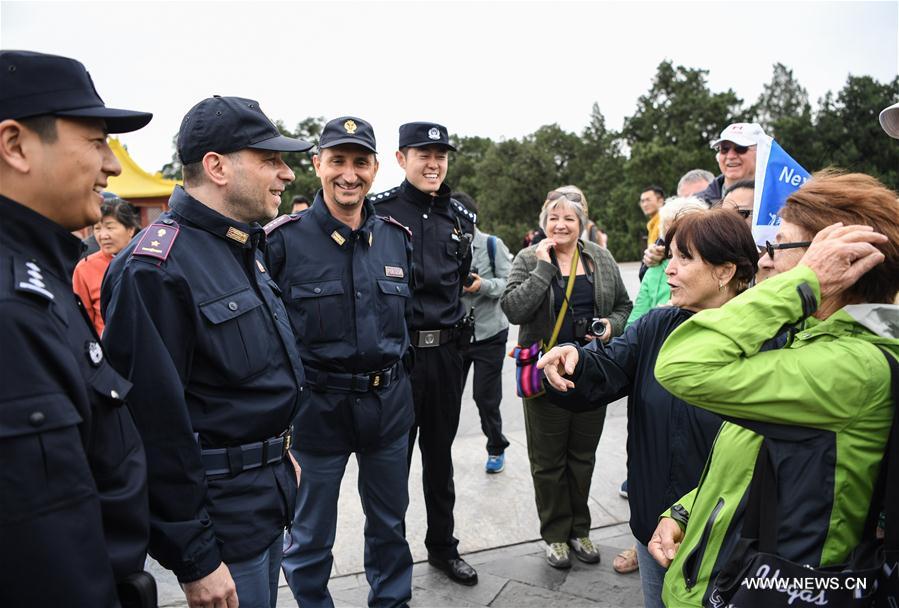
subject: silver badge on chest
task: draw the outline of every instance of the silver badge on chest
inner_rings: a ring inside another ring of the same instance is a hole
[[[98,342],[92,340],[87,342],[86,349],[89,360],[94,367],[99,367],[103,360],[103,352],[102,348]]]

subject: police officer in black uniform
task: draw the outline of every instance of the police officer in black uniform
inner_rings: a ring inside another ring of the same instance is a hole
[[[456,150],[449,142],[446,128],[436,123],[414,122],[400,126],[397,159],[407,177],[399,187],[373,197],[377,212],[390,215],[411,229],[413,237],[413,310],[410,328],[415,360],[412,382],[415,411],[415,423],[409,435],[409,463],[417,434],[423,462],[423,486],[427,512],[428,527],[425,542],[431,564],[447,573],[452,580],[468,585],[477,584],[477,572],[459,556],[454,530],[453,509],[455,500],[451,447],[458,428],[463,386],[463,359],[460,351],[470,343],[473,331],[460,298],[463,282],[471,266],[471,245],[475,216],[460,203],[450,198],[450,188],[443,183],[448,165],[448,150]]]
[[[259,222],[271,220],[277,213],[283,191],[295,176],[281,158],[281,152],[307,150],[311,144],[282,136],[253,99],[216,96],[201,101],[184,116],[176,144],[184,170],[184,188],[177,187],[169,200],[170,209],[113,259],[102,286],[101,305],[106,323],[104,338],[113,365],[134,384],[130,405],[147,449],[151,520],[150,555],[175,573],[191,606],[221,605],[275,606],[284,527],[292,520],[298,477],[288,456],[290,427],[298,408],[304,376],[281,295],[264,262],[265,233]]]
[[[410,347],[406,313],[410,313],[411,234],[394,219],[378,216],[366,196],[377,173],[376,141],[372,127],[360,118],[345,116],[326,123],[313,164],[322,184],[309,211],[278,218],[267,226],[269,269],[284,294],[305,371],[308,393],[295,424],[295,455],[304,471],[291,537],[285,541],[284,573],[300,607],[334,606],[327,585],[332,566],[340,483],[350,454],[355,452],[359,467],[359,489],[365,515],[365,571],[371,587],[369,606],[389,607],[406,605],[411,596],[412,558],[402,527],[408,502],[407,462],[408,434],[413,420],[412,391],[403,359]]]
[[[156,604],[153,580],[143,570],[149,533],[145,453],[125,403],[132,385],[112,368],[80,300],[72,292],[72,272],[81,252],[81,240],[70,233],[98,221],[106,179],[122,171],[106,141],[107,133],[130,132],[147,125],[152,114],[106,108],[83,65],[73,59],[23,51],[0,51],[0,333],[4,342],[0,357],[0,603],[5,607],[82,605],[100,607]],[[145,604],[133,593],[143,590]]]

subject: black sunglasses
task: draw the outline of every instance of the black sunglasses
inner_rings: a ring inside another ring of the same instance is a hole
[[[766,240],[764,250],[768,255],[771,260],[773,260],[775,250],[807,247],[811,245],[810,241],[784,243],[774,244]]]
[[[549,192],[547,196],[547,201],[554,201],[564,197],[568,200],[575,203],[582,203],[582,198],[580,194],[572,192],[564,192],[555,190]]]
[[[742,218],[747,219],[751,217],[753,213],[753,209],[734,209]]]
[[[738,155],[743,155],[747,153],[751,146],[744,146],[728,143],[722,143],[717,147],[717,151],[723,155],[727,155],[732,148]]]

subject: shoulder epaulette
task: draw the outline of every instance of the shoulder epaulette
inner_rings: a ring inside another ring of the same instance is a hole
[[[477,215],[469,210],[460,202],[455,199],[450,199],[451,206],[456,212],[464,217],[469,221],[475,225],[477,219]]]
[[[285,224],[295,221],[300,220],[302,216],[302,212],[294,213],[282,215],[269,222],[264,226],[264,230],[267,235]]]
[[[14,258],[15,287],[16,291],[23,291],[36,294],[48,300],[53,301],[55,296],[47,287],[42,271],[38,264],[33,260],[27,260],[23,258]]]
[[[370,201],[374,204],[379,204],[396,197],[399,191],[399,187],[398,186],[391,189],[381,193],[373,195],[368,197]]]
[[[404,225],[392,217],[388,215],[389,216],[382,216],[378,215],[377,218],[389,224],[397,227],[405,231],[409,238],[412,239],[412,233],[410,228]]]
[[[136,255],[156,258],[163,261],[166,260],[180,231],[179,225],[173,219],[167,218],[150,225],[145,231],[143,235],[131,253],[132,256]]]

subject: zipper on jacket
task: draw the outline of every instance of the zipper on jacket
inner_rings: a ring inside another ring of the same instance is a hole
[[[683,571],[687,590],[691,589],[696,584],[699,570],[702,562],[705,550],[710,538],[712,528],[720,511],[724,505],[724,498],[720,497],[715,507],[709,517],[705,525],[702,535],[698,544],[688,556],[684,562]]]

